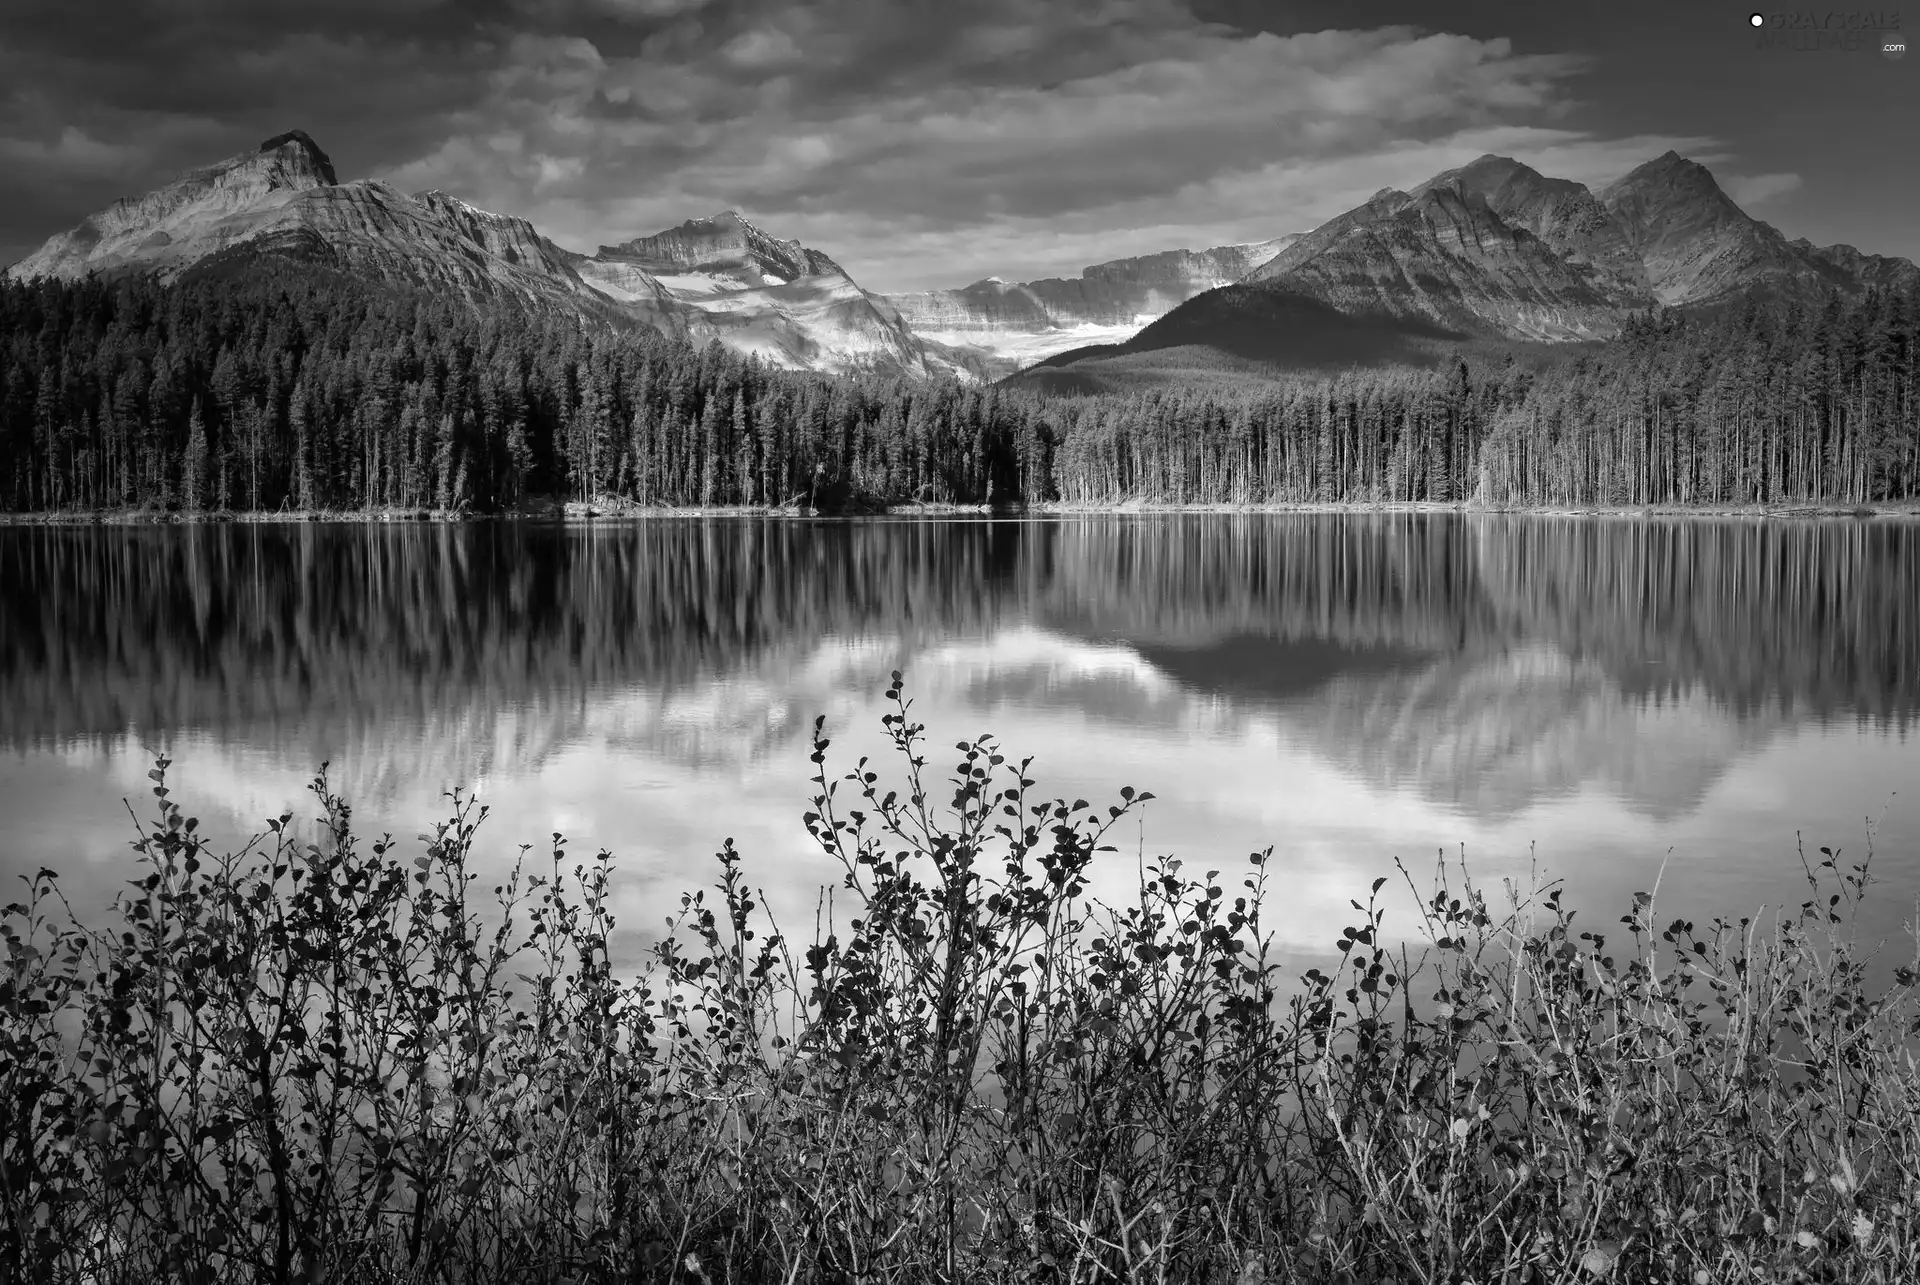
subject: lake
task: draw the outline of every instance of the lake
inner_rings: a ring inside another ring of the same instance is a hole
[[[1487,883],[1539,867],[1604,927],[1659,877],[1663,910],[1735,917],[1805,896],[1795,837],[1858,857],[1871,841],[1886,894],[1868,909],[1872,932],[1898,937],[1920,885],[1920,524],[1900,520],[1565,517],[1446,513],[1309,513],[928,520],[653,519],[616,524],[277,524],[0,527],[0,876],[56,868],[78,906],[98,906],[135,870],[125,798],[145,816],[153,756],[171,755],[174,795],[220,839],[237,842],[287,806],[311,816],[303,785],[325,759],[364,831],[412,838],[445,812],[444,790],[461,784],[493,808],[478,848],[490,874],[560,830],[575,857],[611,848],[630,959],[731,836],[788,928],[810,926],[819,886],[834,875],[804,831],[811,720],[826,715],[840,768],[884,747],[880,718],[890,671],[901,669],[941,770],[955,741],[990,732],[1052,792],[1105,804],[1126,784],[1158,795],[1096,873],[1097,892],[1124,896],[1142,855],[1177,854],[1193,869],[1237,869],[1250,850],[1274,847],[1274,927],[1298,958],[1316,957],[1397,856],[1424,876],[1444,849]]]

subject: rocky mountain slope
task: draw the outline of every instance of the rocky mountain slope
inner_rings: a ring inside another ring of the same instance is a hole
[[[259,149],[190,173],[149,194],[120,200],[6,270],[15,279],[151,273],[166,281],[194,271],[233,266],[246,256],[266,254],[323,261],[380,281],[451,292],[476,303],[510,301],[624,317],[674,330],[671,299],[662,287],[639,292],[618,311],[574,271],[569,253],[540,235],[526,220],[482,211],[437,191],[410,195],[376,179],[340,184],[325,153],[304,132],[294,131],[266,141]]]
[[[1747,214],[1725,194],[1705,167],[1669,151],[1606,187],[1598,196],[1646,270],[1649,283],[1659,302],[1671,306],[1710,305],[1750,295],[1794,297],[1813,303],[1835,289],[1852,295],[1870,286],[1884,287],[1912,282],[1920,272],[1908,260],[1864,254],[1848,244],[1819,248],[1804,239],[1788,240],[1778,229]]]
[[[767,236],[732,212],[582,256],[552,243],[524,219],[484,211],[438,191],[409,195],[380,180],[339,181],[330,160],[310,137],[298,130],[267,140],[260,148],[188,174],[146,195],[119,200],[6,270],[15,279],[149,273],[168,281],[190,272],[243,271],[254,256],[317,260],[380,281],[454,293],[475,303],[510,303],[583,315],[615,324],[643,324],[697,343],[712,339],[782,367],[975,378],[980,363],[921,340],[886,301],[863,290],[825,254]]]
[[[1270,240],[1198,251],[1179,249],[1091,265],[1080,276],[1011,283],[993,276],[960,288],[887,296],[915,331],[934,342],[979,350],[998,358],[1029,362],[1087,344],[1121,341],[1198,293],[1237,281],[1291,244],[1299,234],[1290,234]]]
[[[712,218],[690,220],[678,227],[613,246],[603,246],[594,258],[599,262],[640,265],[663,279],[670,289],[696,294],[788,284],[802,276],[845,274],[843,269],[825,254],[802,246],[798,241],[775,239],[744,219],[738,211],[728,210]]]
[[[298,216],[283,216],[285,208],[313,189],[338,183],[330,160],[304,132],[294,131],[266,141],[259,149],[186,174],[147,194],[125,198],[84,220],[73,230],[53,236],[37,251],[7,269],[17,280],[46,276],[71,279],[95,272],[106,274],[125,269],[153,272],[169,279],[199,259],[261,235],[263,228],[277,221],[295,225]]]
[[[1612,332],[1631,298],[1569,261],[1536,234],[1505,221],[1474,183],[1457,177],[1437,181],[1414,193],[1384,190],[1366,204],[1316,230],[1246,278],[1248,286],[1264,283],[1317,300],[1346,313],[1423,321],[1467,333],[1491,328],[1512,337],[1553,341],[1596,338]]]
[[[1578,183],[1546,176],[1510,158],[1488,155],[1403,193],[1388,190],[1323,225],[1247,276],[1246,281],[1307,295],[1349,312],[1424,319],[1479,335],[1552,341],[1604,338],[1616,332],[1625,314],[1652,306],[1709,306],[1748,296],[1795,296],[1812,301],[1835,289],[1848,294],[1913,279],[1917,269],[1907,260],[1865,255],[1849,246],[1817,248],[1805,241],[1789,241],[1774,227],[1747,214],[1725,194],[1705,167],[1670,152],[1639,167],[1598,194]]]
[[[696,342],[713,339],[782,367],[841,370],[880,369],[923,375],[961,372],[967,362],[954,360],[916,334],[889,302],[860,288],[841,266],[824,253],[768,235],[731,209],[712,218],[691,220],[673,229],[602,248],[592,257],[576,257],[574,265],[588,283],[618,300],[657,286],[677,301],[686,333]]]
[[[1126,392],[1156,385],[1203,383],[1210,385],[1241,379],[1263,380],[1279,370],[1330,374],[1353,366],[1429,366],[1454,348],[1460,334],[1422,320],[1345,312],[1317,298],[1238,283],[1216,289],[1167,314],[1118,344],[1092,345],[1057,354],[1018,372],[1009,384],[1050,393]]]
[[[1544,175],[1510,158],[1489,155],[1404,191],[1385,189],[1288,244],[1235,285],[1198,294],[1120,345],[1089,346],[1052,355],[1029,381],[1051,387],[1110,387],[1168,364],[1167,350],[1180,349],[1182,368],[1209,369],[1212,356],[1288,368],[1403,360],[1429,349],[1436,334],[1471,341],[1559,343],[1612,337],[1629,314],[1653,307],[1714,307],[1745,298],[1794,298],[1816,304],[1828,295],[1912,283],[1920,273],[1908,260],[1864,254],[1850,246],[1814,247],[1748,215],[1722,191],[1706,168],[1669,152],[1596,193],[1581,184]]]
[[[1485,155],[1470,164],[1435,176],[1412,190],[1413,197],[1446,187],[1477,195],[1511,230],[1524,230],[1540,240],[1597,291],[1637,307],[1650,301],[1646,270],[1625,232],[1598,198],[1582,183],[1546,176],[1511,158]]]

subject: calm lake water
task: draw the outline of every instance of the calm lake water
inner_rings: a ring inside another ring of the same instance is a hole
[[[1143,852],[1228,870],[1272,844],[1280,938],[1302,956],[1317,955],[1396,856],[1424,874],[1444,848],[1487,882],[1539,866],[1604,926],[1659,876],[1663,908],[1705,919],[1803,898],[1795,836],[1873,858],[1887,893],[1871,910],[1873,932],[1898,938],[1920,889],[1920,525],[1896,521],[1657,520],[1438,514],[1313,514],[930,521],[653,520],[625,525],[279,525],[0,528],[0,877],[52,866],[82,908],[103,903],[134,869],[125,799],[145,816],[153,756],[173,756],[175,796],[218,836],[239,841],[285,807],[312,814],[303,785],[326,759],[365,831],[411,838],[445,813],[443,790],[463,784],[494,808],[479,847],[491,871],[560,830],[576,855],[617,854],[618,910],[637,943],[710,874],[711,853],[730,835],[788,926],[807,920],[831,870],[803,829],[811,720],[827,715],[839,765],[881,750],[885,687],[900,668],[943,769],[955,741],[990,731],[1053,792],[1105,803],[1125,784],[1159,795],[1098,874],[1097,891],[1122,896]]]

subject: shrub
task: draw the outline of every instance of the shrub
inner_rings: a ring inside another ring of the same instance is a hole
[[[1338,964],[1284,979],[1263,920],[1269,853],[1194,878],[1173,858],[1143,865],[1135,896],[1110,907],[1087,893],[1113,828],[1150,797],[1127,790],[1107,808],[1045,797],[990,738],[962,743],[945,786],[928,780],[925,740],[896,674],[885,724],[900,764],[896,789],[868,761],[835,778],[818,724],[810,833],[844,876],[808,940],[792,942],[765,913],[729,840],[713,888],[688,894],[638,976],[619,976],[609,956],[611,856],[570,863],[563,840],[484,894],[468,859],[485,811],[463,793],[411,860],[386,837],[363,850],[322,768],[317,841],[297,843],[289,814],[236,855],[212,856],[154,768],[155,815],[135,844],[145,868],[104,928],[78,924],[46,870],[5,914],[0,1002],[0,1274],[19,1281],[1260,1281],[1905,1280],[1920,1275],[1913,966],[1876,991],[1850,925],[1870,874],[1822,848],[1805,905],[1774,923],[1657,924],[1652,897],[1639,896],[1615,933],[1580,930],[1556,887],[1511,888],[1497,905],[1459,871],[1440,870],[1422,904],[1420,950],[1388,944],[1378,880],[1330,952]]]

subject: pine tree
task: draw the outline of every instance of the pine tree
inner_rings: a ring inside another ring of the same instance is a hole
[[[182,465],[181,496],[183,508],[190,512],[200,511],[209,498],[208,488],[209,449],[202,406],[199,399],[195,397],[190,414],[188,438]]]
[[[434,441],[433,471],[436,506],[443,511],[453,509],[455,501],[454,474],[455,470],[456,428],[454,417],[450,412],[440,417]]]
[[[754,468],[753,463],[754,439],[750,429],[745,387],[736,387],[734,394],[731,419],[732,440],[735,457],[733,471],[733,494],[728,497],[731,501],[744,504],[754,504],[757,499],[753,491]]]
[[[294,439],[292,469],[292,502],[295,508],[304,511],[317,507],[311,469],[311,445],[308,435],[308,415],[302,388],[296,387],[289,414]]]

